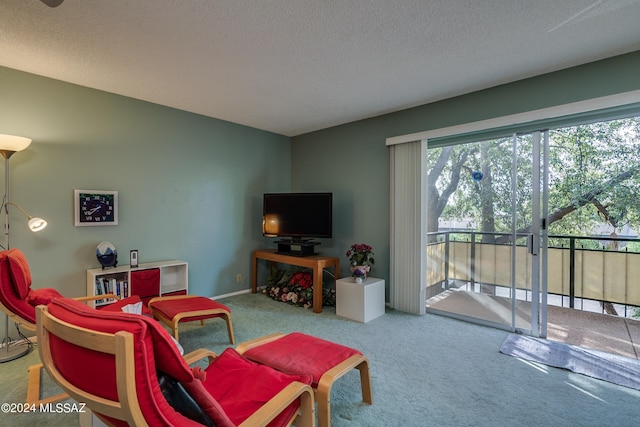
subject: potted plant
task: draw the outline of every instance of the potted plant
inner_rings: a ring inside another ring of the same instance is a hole
[[[353,244],[346,253],[346,257],[348,258],[353,278],[356,283],[361,283],[366,280],[367,276],[375,262],[373,248],[367,244],[359,243],[361,244]]]

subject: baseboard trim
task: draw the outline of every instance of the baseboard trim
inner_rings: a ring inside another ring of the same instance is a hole
[[[243,290],[230,293],[219,295],[209,298],[215,300],[222,299],[234,296],[244,294],[249,293],[252,291],[250,289],[247,289]]]

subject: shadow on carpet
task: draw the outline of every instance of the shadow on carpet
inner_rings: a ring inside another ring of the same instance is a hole
[[[500,351],[504,354],[547,365],[567,370],[638,390],[640,390],[640,360],[612,354],[604,352],[528,336],[520,335],[511,333],[501,346]]]

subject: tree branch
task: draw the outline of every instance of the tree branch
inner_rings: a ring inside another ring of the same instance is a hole
[[[560,220],[570,213],[594,201],[596,197],[604,192],[608,189],[634,176],[640,172],[640,165],[638,165],[612,178],[600,186],[585,193],[579,197],[577,201],[556,210],[548,216],[548,225]],[[523,234],[530,233],[531,225],[529,225],[516,231],[517,234]],[[511,241],[511,236],[505,236],[498,239],[499,243],[505,243]]]

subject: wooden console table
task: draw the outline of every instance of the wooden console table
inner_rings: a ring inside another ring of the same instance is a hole
[[[257,250],[252,253],[252,293],[257,293],[257,260],[260,259],[272,262],[292,265],[309,268],[313,269],[313,309],[314,313],[321,313],[323,304],[323,294],[322,277],[323,269],[329,267],[333,267],[334,271],[335,279],[340,278],[340,270],[339,259],[335,257],[328,257],[316,255],[303,257],[294,256],[276,253],[276,250]]]

